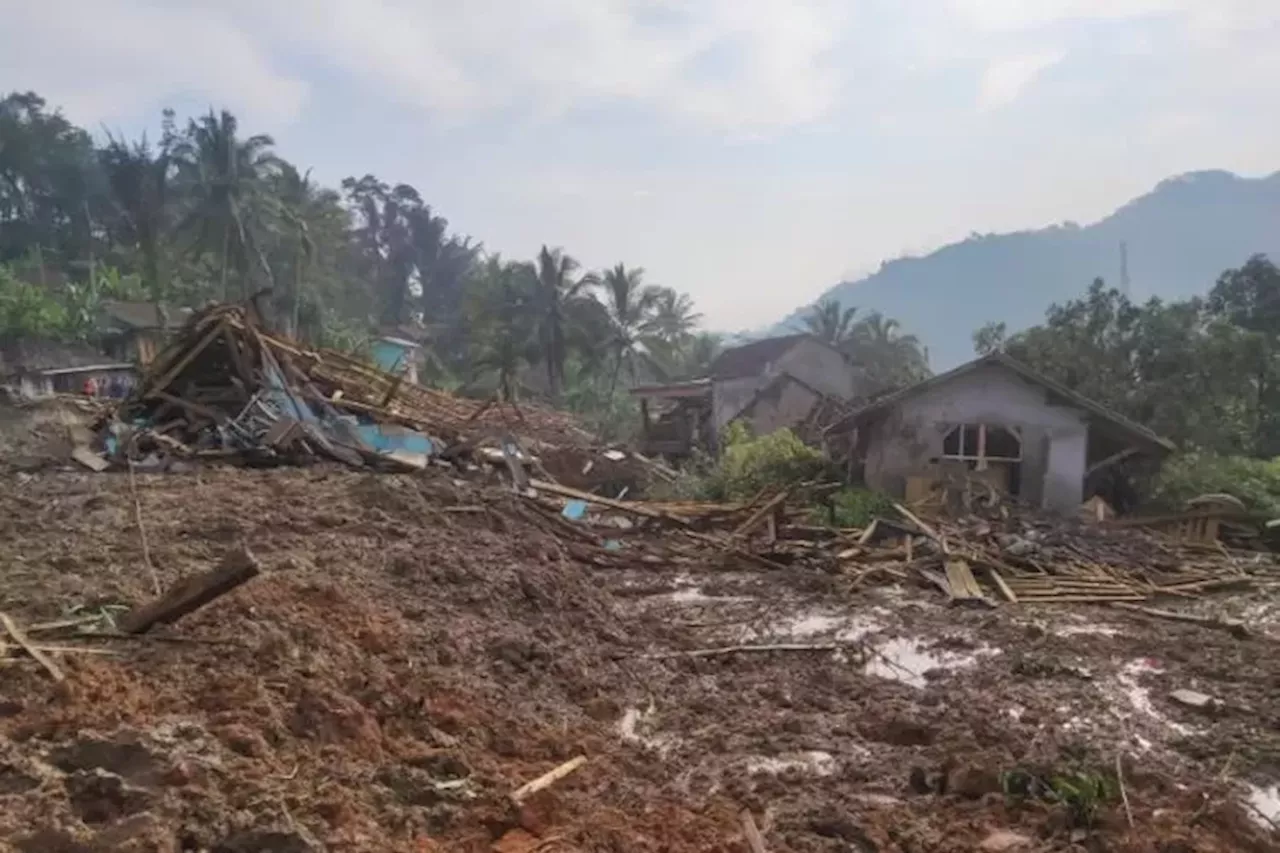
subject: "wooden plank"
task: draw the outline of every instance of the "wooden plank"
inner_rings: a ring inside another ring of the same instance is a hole
[[[646,517],[672,522],[685,527],[689,526],[688,522],[676,516],[650,509],[641,502],[628,502],[618,501],[543,480],[531,479],[528,485],[537,491],[545,492],[579,500]]]
[[[740,815],[744,836],[751,853],[767,853],[767,849],[760,831],[750,810],[744,809]]]
[[[45,668],[54,681],[61,682],[65,680],[65,676],[56,663],[41,649],[31,643],[23,631],[8,614],[0,611],[0,623],[14,642]]]
[[[866,545],[875,534],[878,526],[878,519],[873,518],[868,526],[862,532],[855,543],[860,546]]]
[[[134,608],[122,618],[118,626],[122,632],[130,634],[144,633],[156,625],[172,623],[241,585],[259,574],[261,570],[257,561],[247,548],[242,547],[229,552],[218,566],[206,572],[185,578],[157,599]]]
[[[977,584],[967,563],[962,560],[948,560],[945,565],[945,571],[952,599],[962,600],[985,597]]]
[[[153,396],[154,392],[165,388],[196,358],[201,354],[226,326],[227,321],[223,319],[217,323],[172,367],[158,379],[146,383],[146,390],[142,396],[147,397]]]
[[[72,450],[71,457],[77,462],[89,469],[95,472],[101,472],[107,469],[110,463],[101,456],[84,446],[77,446]]]
[[[775,509],[783,504],[790,494],[790,490],[783,490],[771,499],[767,501],[748,517],[738,528],[734,530],[732,535],[736,538],[747,535],[763,522]]]
[[[924,533],[938,543],[939,546],[944,554],[949,554],[950,552],[945,539],[931,526],[926,523],[901,504],[895,502],[891,505],[904,517],[915,525]]]
[[[993,581],[1005,599],[1011,603],[1018,603],[1018,597],[1005,581],[999,572],[993,568],[988,568]]]
[[[587,756],[580,755],[565,762],[550,771],[518,788],[510,794],[510,799],[517,805],[530,796],[546,788],[571,774],[587,763]]]

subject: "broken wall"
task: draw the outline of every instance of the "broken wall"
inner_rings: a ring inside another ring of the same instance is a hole
[[[770,366],[769,376],[775,376],[783,372],[788,373],[820,392],[844,400],[852,399],[855,392],[855,370],[844,355],[829,347],[812,340],[801,340]]]
[[[1075,511],[1083,499],[1088,429],[1085,414],[1076,408],[1049,404],[1046,391],[998,365],[988,365],[903,401],[869,429],[865,474],[868,484],[896,495],[904,495],[906,477],[930,470],[942,454],[944,436],[955,424],[983,424],[1016,427],[1022,441],[1021,496],[1031,504],[1065,512]]]
[[[758,375],[729,380],[716,380],[713,385],[713,424],[717,435],[731,421],[740,415],[753,398],[774,379],[783,373],[788,373],[821,393],[843,400],[851,399],[854,395],[856,371],[842,354],[832,348],[811,340],[800,340],[778,359],[767,364]]]
[[[766,435],[783,428],[794,427],[806,418],[821,398],[815,391],[793,380],[785,379],[764,390],[743,413],[755,435]]]

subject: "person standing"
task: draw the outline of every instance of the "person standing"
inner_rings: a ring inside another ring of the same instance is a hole
[[[91,398],[96,396],[98,391],[97,383],[92,375],[89,375],[84,381],[82,390],[84,395]]]

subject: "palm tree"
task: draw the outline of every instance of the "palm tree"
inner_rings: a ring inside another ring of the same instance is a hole
[[[642,268],[627,269],[624,264],[620,263],[600,276],[605,296],[604,303],[610,320],[614,361],[608,391],[609,399],[613,396],[624,360],[629,364],[633,382],[635,378],[635,360],[637,349],[645,335],[655,330],[655,308],[661,293],[657,287],[644,285],[642,281],[644,272]]]
[[[310,178],[310,170],[303,174],[290,164],[282,164],[277,189],[280,217],[291,233],[293,248],[291,261],[293,273],[288,297],[289,333],[295,336],[299,335],[300,306],[307,271],[315,255],[316,247],[311,235],[308,219],[315,202],[316,187]]]
[[[854,323],[857,307],[842,308],[837,299],[827,298],[815,305],[810,314],[802,320],[809,333],[829,344],[838,347],[849,339]]]
[[[649,365],[661,381],[671,381],[693,379],[706,376],[712,363],[721,350],[723,341],[719,335],[708,332],[687,335],[683,340],[673,343],[657,338],[647,341]]]
[[[550,249],[544,244],[536,258],[536,303],[538,336],[542,358],[546,367],[549,391],[553,400],[559,400],[563,386],[567,353],[567,334],[570,306],[586,288],[595,283],[594,277],[573,278],[580,264],[558,248]]]
[[[475,374],[496,373],[499,399],[510,402],[516,400],[519,370],[537,356],[534,330],[532,304],[536,295],[535,271],[529,264],[507,263],[495,254],[474,270],[469,285],[471,300],[467,306],[472,336],[471,368]]]
[[[685,340],[693,332],[702,316],[694,310],[692,299],[687,295],[670,288],[658,288],[658,292],[655,300],[653,326],[654,333],[668,342],[677,343]]]
[[[899,322],[876,311],[855,324],[844,347],[854,363],[864,371],[872,391],[902,387],[924,379],[929,375],[927,355],[916,335],[901,334]]]
[[[145,286],[161,317],[166,296],[166,289],[161,270],[161,245],[169,229],[170,219],[168,206],[172,140],[167,133],[158,150],[153,150],[145,136],[140,141],[130,144],[109,134],[106,145],[98,151],[99,162],[108,185],[112,202],[116,210],[119,235],[115,238],[122,244],[135,247],[141,256]]]
[[[197,250],[214,252],[219,259],[222,299],[229,299],[228,275],[233,264],[239,269],[242,292],[247,292],[247,274],[252,261],[258,261],[269,278],[271,274],[258,241],[258,232],[266,219],[264,185],[266,178],[277,169],[279,162],[272,150],[275,141],[268,135],[256,135],[241,140],[237,119],[226,109],[216,114],[212,109],[208,114],[190,122],[186,132],[176,145],[174,156],[192,200],[191,208],[179,229],[194,235],[194,246]]]

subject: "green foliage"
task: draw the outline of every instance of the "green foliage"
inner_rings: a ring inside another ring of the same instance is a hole
[[[991,324],[975,332],[974,343],[979,352],[1002,350],[1069,387],[1149,427],[1186,448],[1264,458],[1280,455],[1280,308],[1280,269],[1263,257],[1253,257],[1239,269],[1225,272],[1206,297],[1168,303],[1155,299],[1139,305],[1097,279],[1083,297],[1050,308],[1043,324],[1010,336],[1002,324]]]
[[[1229,494],[1241,500],[1250,510],[1268,513],[1280,518],[1280,458],[1264,460],[1238,456],[1224,456],[1203,452],[1191,452],[1174,457],[1165,463],[1153,488],[1153,499],[1171,509],[1180,509],[1185,501],[1204,494]]]
[[[832,494],[829,499],[829,507],[819,507],[814,509],[813,516],[815,523],[828,524],[839,528],[864,527],[877,517],[893,513],[892,498],[884,493],[864,488],[846,487]]]
[[[183,121],[166,110],[159,140],[130,140],[108,133],[97,141],[31,92],[0,97],[0,264],[26,265],[0,279],[0,333],[91,340],[101,299],[143,300],[178,308],[256,295],[270,323],[309,344],[360,353],[375,332],[408,330],[426,342],[420,378],[441,386],[461,381],[477,394],[499,393],[509,399],[542,395],[567,406],[611,437],[625,437],[638,426],[637,407],[625,389],[633,383],[703,376],[721,346],[717,336],[697,332],[700,319],[689,296],[646,280],[640,267],[619,264],[599,273],[583,270],[570,254],[547,245],[529,262],[510,262],[488,254],[469,236],[457,234],[415,187],[369,175],[347,177],[337,188],[325,188],[280,155],[271,136],[244,127],[230,111],[215,109]]]
[[[782,429],[761,437],[752,437],[744,422],[736,421],[728,426],[721,437],[721,452],[719,458],[702,479],[701,492],[707,499],[749,499],[767,487],[784,487],[820,476],[828,467],[828,460],[822,452],[806,444],[789,429]]]
[[[26,337],[41,337],[60,338],[65,337],[68,327],[67,310],[47,289],[19,278],[9,267],[0,266],[0,337],[9,340]]]
[[[1069,825],[1074,828],[1090,828],[1094,826],[1103,807],[1116,802],[1120,797],[1118,779],[1110,773],[1079,769],[1055,770],[1043,772],[1019,768],[1002,774],[1001,783],[1006,797],[1017,800],[1036,799],[1058,804],[1067,810]]]

